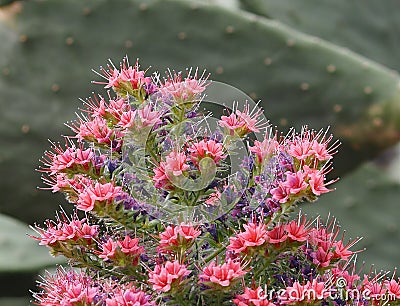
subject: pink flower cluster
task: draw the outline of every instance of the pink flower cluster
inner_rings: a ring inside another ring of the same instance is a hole
[[[187,154],[184,152],[172,151],[166,156],[165,161],[161,161],[157,167],[153,169],[154,175],[152,178],[156,187],[167,189],[175,189],[173,182],[174,178],[185,174],[186,171],[190,169],[189,163],[191,163],[197,167],[199,167],[199,162],[204,158],[209,157],[217,164],[228,156],[224,154],[223,144],[210,139],[204,139],[197,142],[192,142],[187,148]]]
[[[140,255],[144,252],[143,246],[139,246],[139,238],[132,238],[128,235],[126,235],[123,240],[114,241],[111,237],[105,242],[100,245],[101,251],[97,251],[99,258],[106,260],[110,260],[115,262],[122,266],[127,265],[137,265],[139,260]]]
[[[221,265],[219,265],[214,261],[207,266],[203,268],[202,272],[199,276],[200,281],[205,284],[212,287],[219,286],[226,287],[230,286],[237,281],[244,275],[249,271],[244,270],[240,262],[231,260],[233,259],[229,259]]]
[[[239,233],[235,236],[230,238],[230,243],[227,248],[229,250],[237,254],[243,253],[246,254],[253,253],[254,251],[261,250],[263,254],[267,251],[265,248],[267,244],[275,245],[274,247],[280,246],[284,241],[293,242],[305,242],[308,238],[310,229],[307,229],[306,220],[303,218],[300,223],[294,220],[286,224],[278,225],[270,230],[266,230],[266,225],[262,223],[258,224],[252,222],[244,225],[245,231]],[[264,248],[257,248],[261,246]]]
[[[100,279],[95,279],[82,272],[78,273],[73,270],[69,271],[59,268],[55,275],[48,274],[40,284],[42,291],[33,295],[41,303],[38,305],[49,306],[53,306],[57,305],[64,306],[91,305],[122,306],[134,305],[137,306],[154,306],[157,304],[151,298],[151,296],[140,290],[136,289],[133,285],[129,283],[122,285],[113,281],[104,282]]]
[[[89,305],[93,303],[96,296],[99,292],[98,288],[94,283],[92,279],[83,273],[76,273],[73,271],[66,272],[64,269],[60,268],[55,275],[48,274],[46,279],[40,285],[43,291],[34,295],[35,298],[40,301],[40,305],[46,306],[57,305],[67,306],[84,305]]]
[[[165,96],[172,96],[176,103],[193,103],[198,102],[201,98],[201,94],[206,89],[208,76],[204,77],[204,73],[202,76],[198,77],[198,70],[196,69],[193,76],[191,74],[191,70],[189,70],[187,75],[184,79],[181,73],[171,73],[165,81],[160,85],[159,91]]]
[[[135,93],[135,96],[139,99],[143,99],[144,96],[152,93],[156,90],[153,86],[151,78],[145,76],[145,71],[140,70],[140,66],[137,60],[135,66],[130,66],[129,62],[126,56],[120,66],[120,69],[117,69],[112,63],[105,68],[100,69],[102,74],[98,74],[106,80],[105,82],[98,81],[93,83],[105,85],[105,88],[112,88],[121,95],[125,95],[128,93]]]
[[[86,149],[76,148],[73,144],[70,148],[68,144],[65,150],[60,146],[54,145],[54,152],[50,151],[46,151],[46,156],[43,160],[43,163],[48,167],[42,169],[43,172],[48,172],[52,175],[58,173],[67,173],[71,174],[75,173],[97,171],[94,159],[95,155],[91,148]]]
[[[170,225],[166,227],[164,231],[159,234],[160,240],[158,249],[162,252],[166,252],[167,253],[180,251],[181,249],[185,249],[189,248],[194,241],[201,233],[201,231],[195,228],[189,224],[182,223],[178,226]]]
[[[228,116],[222,116],[218,123],[222,127],[228,130],[228,135],[235,136],[243,137],[251,132],[260,132],[260,130],[266,126],[267,122],[263,122],[260,119],[262,113],[262,109],[256,109],[251,111],[249,108],[249,105],[246,104],[243,111],[237,109],[232,113]]]
[[[77,201],[76,208],[83,211],[91,211],[95,209],[99,209],[113,202],[118,196],[122,195],[122,189],[120,186],[116,186],[111,182],[103,184],[96,181],[95,185],[91,185],[86,188],[81,192]]]
[[[60,243],[69,244],[91,244],[93,239],[97,237],[98,231],[98,225],[90,225],[87,221],[87,219],[80,219],[75,218],[70,221],[63,215],[63,219],[56,223],[47,220],[47,228],[43,229],[37,226],[33,228],[40,236],[40,237],[31,236],[36,240],[40,241],[39,245],[45,245],[50,246],[55,249],[57,249]]]
[[[153,301],[151,301],[151,296],[140,290],[130,287],[124,288],[116,287],[112,292],[112,296],[105,300],[107,306],[156,306],[156,303]]]
[[[192,272],[186,268],[186,266],[181,264],[176,260],[172,262],[168,261],[162,265],[156,265],[153,271],[150,271],[149,276],[149,283],[153,284],[153,289],[158,291],[167,292],[171,290],[177,290],[184,277],[190,274]]]
[[[328,228],[324,228],[318,221],[315,227],[312,227],[310,223],[307,223],[305,217],[298,220],[293,220],[285,224],[276,225],[270,230],[266,230],[266,225],[262,223],[258,224],[252,222],[244,225],[244,231],[237,234],[230,238],[230,243],[226,248],[234,254],[243,255],[251,260],[254,253],[258,253],[264,256],[269,256],[277,250],[281,252],[294,247],[299,249],[319,270],[325,268],[340,260],[348,260],[355,252],[348,250],[360,240],[349,241],[345,246],[342,239],[336,240],[339,230],[336,226],[331,232]]]

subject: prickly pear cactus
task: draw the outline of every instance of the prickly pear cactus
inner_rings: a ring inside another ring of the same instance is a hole
[[[190,65],[208,69],[215,80],[226,82],[243,89],[254,99],[260,99],[272,124],[298,126],[307,123],[316,128],[330,124],[336,136],[343,140],[342,153],[338,156],[337,173],[343,173],[396,141],[399,136],[399,78],[398,74],[348,50],[299,32],[280,23],[235,10],[188,1],[74,1],[63,2],[51,0],[20,2],[2,10],[2,20],[0,27],[2,57],[0,70],[1,110],[1,147],[8,148],[0,153],[0,172],[9,174],[0,187],[5,195],[1,210],[31,222],[42,208],[43,216],[50,217],[46,203],[51,202],[52,207],[61,203],[36,190],[35,186],[40,184],[39,175],[33,172],[42,151],[47,145],[43,139],[54,139],[65,132],[60,123],[70,119],[79,102],[78,98],[93,90],[85,85],[93,76],[87,72],[87,67],[99,67],[111,54],[115,62],[125,54],[139,55],[143,66],[151,62],[158,71],[170,66],[181,70]],[[119,17],[118,32],[105,22],[111,14]],[[13,195],[6,191],[17,186],[21,191]],[[19,207],[18,202],[25,207],[22,213]],[[25,182],[21,184],[21,176]]]
[[[58,259],[51,257],[47,251],[42,249],[37,243],[30,238],[27,234],[34,235],[34,231],[29,229],[27,225],[15,219],[5,216],[0,215],[0,283],[2,284],[0,290],[0,305],[28,305],[27,300],[9,299],[4,299],[1,297],[25,295],[28,290],[34,288],[37,271],[44,268],[53,266],[57,263],[63,263],[63,260]]]
[[[304,32],[330,41],[338,45],[347,47],[354,51],[396,70],[400,71],[400,57],[397,51],[400,46],[398,35],[400,28],[400,17],[399,2],[394,0],[381,1],[377,0],[356,0],[352,1],[340,0],[300,0],[296,1],[286,0],[240,0],[242,8],[259,15],[280,21]],[[321,16],[323,16],[323,22],[321,22]]]

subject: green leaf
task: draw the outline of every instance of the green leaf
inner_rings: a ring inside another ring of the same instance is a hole
[[[27,226],[21,222],[4,215],[0,215],[0,273],[23,272],[37,271],[45,267],[54,265],[63,261],[51,257],[46,247],[38,245],[38,241],[34,240],[28,236],[36,234]]]

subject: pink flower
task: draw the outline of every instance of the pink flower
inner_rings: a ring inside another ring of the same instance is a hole
[[[86,140],[92,142],[94,142],[106,144],[110,144],[113,139],[119,134],[114,135],[114,130],[109,128],[107,122],[104,118],[100,117],[96,117],[90,121],[85,121],[81,120],[78,126],[71,126],[72,130],[77,133],[76,137],[80,140],[78,141]]]
[[[117,91],[126,94],[128,91],[131,95],[133,93],[131,92],[139,89],[143,87],[148,87],[151,83],[151,78],[145,76],[145,72],[140,70],[140,66],[137,60],[134,66],[130,66],[127,56],[120,65],[119,71],[112,63],[105,68],[101,67],[100,69],[100,73],[96,73],[107,81],[103,82],[99,81],[95,81],[92,83],[99,84],[104,84],[106,88],[113,88]],[[149,95],[152,92],[148,92]]]
[[[345,288],[348,289],[352,288],[355,282],[356,281],[360,279],[359,275],[355,274],[349,274],[349,272],[345,270],[343,270],[339,268],[332,268],[332,274],[335,278],[335,282],[336,281],[340,278],[344,278],[346,282],[345,281],[346,285]]]
[[[321,227],[317,227],[319,228],[314,228],[310,230],[308,242],[312,245],[318,245],[322,243],[329,242],[332,240],[333,240],[333,234],[327,230],[328,229]]]
[[[275,304],[269,301],[265,295],[263,293],[263,288],[259,287],[255,289],[251,289],[246,287],[244,293],[245,294],[237,295],[233,302],[237,305],[240,306],[275,306]]]
[[[272,198],[272,199],[277,201],[280,203],[286,203],[289,199],[289,192],[288,188],[284,186],[282,182],[279,182],[277,187],[271,189],[270,194],[271,192]]]
[[[81,210],[86,211],[90,211],[94,209],[96,204],[109,204],[118,196],[122,194],[122,188],[119,186],[115,186],[111,183],[102,184],[97,182],[94,186],[90,186],[82,192],[79,196],[76,207]]]
[[[48,272],[40,284],[42,291],[33,295],[39,305],[44,305],[48,306],[55,305],[71,306],[78,305],[91,305],[94,301],[95,297],[99,294],[99,287],[94,283],[92,279],[83,273],[78,273],[72,270],[67,272],[62,268],[58,268],[56,274],[52,275]]]
[[[160,240],[160,248],[165,250],[171,248],[171,247],[175,247],[179,245],[178,240],[178,233],[177,228],[173,225],[169,226],[167,226],[165,230],[159,234]]]
[[[256,108],[252,111],[250,111],[249,106],[246,104],[243,111],[239,111],[237,108],[230,116],[222,116],[218,123],[222,127],[226,128],[229,132],[229,134],[233,136],[235,134],[242,137],[251,132],[259,132],[261,128],[265,127],[267,123],[258,118],[262,115],[262,109],[258,109]]]
[[[59,173],[66,173],[89,172],[90,168],[93,167],[94,151],[90,148],[86,149],[80,148],[76,148],[73,144],[71,147],[67,146],[65,150],[59,145],[53,145],[54,152],[46,151],[45,156],[42,161],[46,168],[40,169],[44,172],[50,172],[51,175]]]
[[[320,246],[317,251],[312,253],[311,256],[313,259],[313,263],[323,268],[329,266],[329,265],[334,254],[328,249]]]
[[[160,243],[158,249],[163,252],[167,253],[171,253],[173,251],[177,251],[182,248],[187,249],[201,233],[200,231],[189,224],[182,223],[178,226],[170,225],[172,226],[167,226],[165,230],[159,234],[160,239]]]
[[[307,282],[306,287],[308,288],[308,292],[309,292],[307,297],[309,302],[310,301],[321,300],[326,298],[330,296],[331,292],[328,291],[330,290],[326,290],[326,282],[320,281],[322,282],[320,282],[315,279],[314,278],[310,284],[310,281]]]
[[[106,306],[156,306],[156,304],[151,301],[151,296],[140,290],[132,288],[124,289],[113,290],[111,297],[106,299]]]
[[[189,71],[188,76],[182,81],[182,73],[176,73],[169,75],[167,80],[160,86],[159,90],[165,97],[172,96],[176,103],[192,103],[197,101],[201,98],[200,94],[205,90],[207,85],[206,83],[208,76],[203,79],[203,75],[198,78],[198,70],[196,69],[194,76],[191,76],[191,71]]]
[[[205,204],[211,206],[219,205],[218,204],[221,199],[221,195],[222,195],[220,191],[216,188],[214,188],[215,191],[210,195],[209,195],[208,199],[204,201]]]
[[[286,189],[288,193],[293,194],[298,194],[302,191],[306,189],[307,189],[308,185],[305,181],[305,173],[301,171],[295,172],[297,173],[286,172],[286,180],[283,184],[283,185]]]
[[[380,301],[387,291],[387,288],[385,287],[375,278],[369,281],[366,277],[363,281],[363,291],[365,292],[369,292],[369,293],[368,297],[372,299],[373,300]]]
[[[262,164],[266,158],[271,156],[277,151],[280,146],[279,142],[276,139],[276,137],[272,138],[267,137],[261,142],[257,140],[254,141],[254,146],[248,148],[252,152],[256,154],[257,158],[257,160],[256,158],[258,164]]]
[[[283,242],[288,238],[285,227],[284,225],[277,225],[271,230],[267,232],[268,240],[268,242],[274,244],[278,244]]]
[[[165,169],[166,163],[162,161],[161,161],[158,167],[154,168],[153,171],[155,175],[152,178],[152,179],[155,183],[155,187],[157,188],[161,188],[168,189],[172,188],[172,186],[166,174],[166,170]]]
[[[313,193],[318,196],[324,193],[326,193],[334,190],[326,188],[326,185],[333,183],[335,181],[331,181],[327,183],[324,182],[325,178],[325,175],[323,171],[314,169],[310,169],[306,164],[304,167],[305,174],[306,172],[308,179],[309,177],[308,183]]]
[[[88,287],[83,284],[79,283],[69,283],[66,287],[63,296],[63,300],[61,301],[61,305],[71,306],[79,304],[84,304],[82,303],[88,304],[93,302],[94,298],[98,293],[98,288],[94,287]]]
[[[395,279],[391,279],[384,282],[386,288],[389,295],[393,296],[397,299],[400,299],[400,280],[399,278],[397,282]]]
[[[98,96],[94,95],[93,98],[91,97],[87,99],[84,103],[87,107],[87,111],[91,116],[92,117],[102,117],[107,118],[106,104],[107,104],[105,100],[102,96]],[[99,100],[98,98],[100,98],[100,102]]]
[[[51,166],[50,165],[51,174],[55,174],[55,173],[63,171],[63,170],[71,168],[75,163],[75,156],[76,154],[74,149],[72,148],[68,148],[63,152],[60,153],[62,154],[54,155],[53,158],[53,162]]]
[[[121,63],[120,74],[120,82],[124,82],[130,84],[131,88],[134,90],[144,85],[151,83],[151,78],[149,77],[145,77],[145,72],[140,70],[140,67],[138,61],[137,61],[133,67],[129,65],[128,59],[124,58],[122,65]]]
[[[223,154],[223,145],[213,140],[201,140],[200,142],[196,142],[191,145],[188,150],[191,152],[190,158],[196,165],[202,158],[206,157],[209,157],[213,159],[215,163],[218,163],[221,159],[225,159],[226,157],[227,156]]]
[[[77,209],[84,211],[91,211],[94,209],[96,201],[90,192],[88,192],[89,188],[88,188],[78,195],[80,196],[79,197],[77,201]]]
[[[339,240],[334,243],[335,250],[334,251],[334,258],[340,258],[344,260],[346,260],[355,252],[353,252],[348,249],[358,241],[353,242],[355,243],[349,243],[347,246],[343,245],[343,241]]]
[[[121,114],[120,120],[117,124],[125,128],[130,128],[141,129],[147,127],[151,127],[156,124],[161,122],[160,116],[160,112],[156,111],[152,111],[152,105],[148,104],[140,109],[134,111],[130,110]]]
[[[226,249],[236,252],[234,253],[248,252],[250,247],[251,248],[257,247],[262,245],[266,242],[267,238],[267,232],[264,224],[249,223],[244,225],[245,231],[238,234],[236,238],[230,238],[230,244]]]
[[[121,242],[121,240],[117,241],[117,243],[121,251],[126,254],[131,255],[139,256],[142,252],[143,254],[144,249],[143,247],[138,245],[139,241],[139,239],[137,238],[133,238],[133,239],[128,235],[127,234]]]
[[[116,254],[118,244],[110,238],[109,238],[106,242],[101,244],[101,249],[103,250],[99,253],[99,257],[104,259],[105,260],[109,260],[113,258]]]
[[[156,265],[153,271],[149,271],[149,283],[153,284],[153,289],[164,292],[168,292],[174,287],[178,287],[183,278],[191,273],[191,271],[187,270],[185,265],[181,265],[176,259],[174,262],[167,261],[164,265]]]
[[[218,122],[221,127],[223,127],[227,128],[230,132],[231,135],[233,135],[235,131],[237,131],[244,126],[245,123],[241,120],[238,117],[235,113],[233,113],[228,116],[222,116],[220,121]]]
[[[129,104],[125,99],[121,98],[117,99],[110,99],[109,102],[107,109],[106,107],[106,112],[110,114],[116,121],[119,121],[121,117],[122,114],[130,110],[131,108]]]
[[[202,272],[199,276],[200,281],[205,283],[208,285],[218,285],[224,287],[230,286],[233,282],[237,280],[242,276],[248,272],[242,269],[240,262],[235,262],[230,258],[228,261],[221,265],[217,265],[214,261],[204,268]]]
[[[79,193],[83,192],[86,188],[93,185],[93,181],[89,178],[79,174],[75,175],[74,175],[73,179],[68,179],[68,182],[71,188],[78,193]]]
[[[178,233],[181,238],[185,240],[185,243],[191,242],[198,237],[201,233],[201,231],[195,228],[192,225],[188,224],[182,223],[178,226],[177,231]]]
[[[227,247],[228,250],[232,251],[237,254],[241,253],[242,252],[246,252],[247,248],[248,247],[244,245],[244,241],[238,237],[237,236],[233,237],[229,237],[230,243]]]
[[[311,144],[309,140],[309,139],[297,136],[292,140],[294,141],[289,142],[289,148],[287,151],[291,156],[299,160],[304,160],[313,155],[314,153],[312,150]]]
[[[56,246],[58,242],[63,242],[66,246],[70,243],[75,244],[75,241],[81,238],[87,239],[87,242],[93,238],[97,233],[98,225],[92,225],[87,224],[86,219],[79,220],[75,217],[69,222],[66,216],[62,215],[62,217],[58,217],[57,222],[46,221],[47,228],[43,229],[37,226],[33,228],[41,237],[30,236],[34,239],[40,241],[39,245],[46,245],[50,247]],[[90,229],[91,236],[85,236],[83,232]]]
[[[303,242],[307,240],[308,238],[309,230],[306,229],[305,224],[306,220],[303,218],[301,223],[298,221],[294,220],[287,224],[285,227],[287,234],[288,237],[293,241]]]
[[[165,172],[168,178],[169,175],[178,176],[182,175],[184,171],[188,169],[190,167],[186,163],[187,158],[185,154],[186,153],[173,151],[166,157],[165,168]]]
[[[252,111],[250,111],[249,107],[250,106],[246,104],[244,108],[243,112],[236,110],[236,114],[237,114],[239,118],[244,124],[243,126],[247,132],[260,132],[259,128],[262,126],[261,123],[258,118],[260,117],[262,113],[262,109],[255,109]]]
[[[152,105],[148,104],[146,106],[140,109],[136,110],[136,115],[138,118],[139,123],[138,128],[151,127],[156,124],[161,122],[160,117],[160,112],[152,110]]]
[[[316,140],[314,139],[311,143],[311,151],[318,160],[321,161],[329,160],[333,157],[332,156],[328,151],[327,146],[327,142],[320,143]]]
[[[113,66],[107,65],[107,68],[105,68],[101,67],[100,70],[102,74],[98,73],[101,76],[107,80],[107,82],[92,81],[94,82],[92,83],[99,84],[103,84],[106,86],[103,88],[107,88],[118,87],[119,83],[119,79],[120,73],[118,69],[117,69]]]
[[[136,112],[131,110],[122,113],[119,119],[120,119],[118,123],[117,124],[122,127],[125,128],[130,128],[134,126],[135,124],[135,118]]]
[[[83,238],[87,239],[91,239],[97,237],[98,233],[98,225],[92,225],[92,226],[85,223],[81,227],[77,229],[77,236]]]
[[[303,127],[300,135],[293,135],[293,139],[288,141],[289,147],[287,151],[291,156],[299,160],[308,162],[313,161],[324,161],[332,159],[332,155],[336,153],[336,148],[338,147],[338,143],[336,142],[328,149],[328,143],[332,140],[333,136],[331,135],[326,139],[326,132],[324,133],[322,129],[318,132],[308,130],[307,127]]]

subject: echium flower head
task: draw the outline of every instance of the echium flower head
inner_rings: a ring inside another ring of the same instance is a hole
[[[293,130],[284,136],[269,128],[260,108],[250,100],[238,108],[238,101],[215,125],[201,104],[209,88],[208,76],[189,70],[186,77],[179,73],[172,73],[162,82],[157,73],[150,79],[137,63],[131,66],[126,57],[117,69],[112,63],[99,73],[105,80],[101,82],[108,90],[106,94],[95,94],[83,101],[84,107],[75,122],[69,124],[73,134],[66,137],[67,146],[56,145],[43,159],[44,181],[53,192],[62,192],[76,210],[72,218],[59,213],[56,221],[47,221],[43,227],[36,226],[35,240],[49,248],[52,255],[64,255],[72,266],[69,273],[62,267],[52,277],[48,274],[40,284],[42,292],[33,294],[39,305],[85,306],[208,305],[272,306],[277,305],[344,305],[347,301],[327,297],[324,288],[336,290],[335,280],[346,279],[348,289],[370,290],[372,304],[378,304],[378,296],[391,294],[400,300],[400,280],[382,275],[361,277],[346,269],[356,257],[352,247],[359,239],[345,241],[335,221],[323,226],[319,218],[309,222],[301,213],[293,219],[295,207],[306,199],[310,201],[331,190],[326,180],[337,145],[326,131],[314,131],[304,127],[299,134]],[[309,290],[315,292],[318,297],[303,295]],[[359,302],[368,305],[367,299]]]

